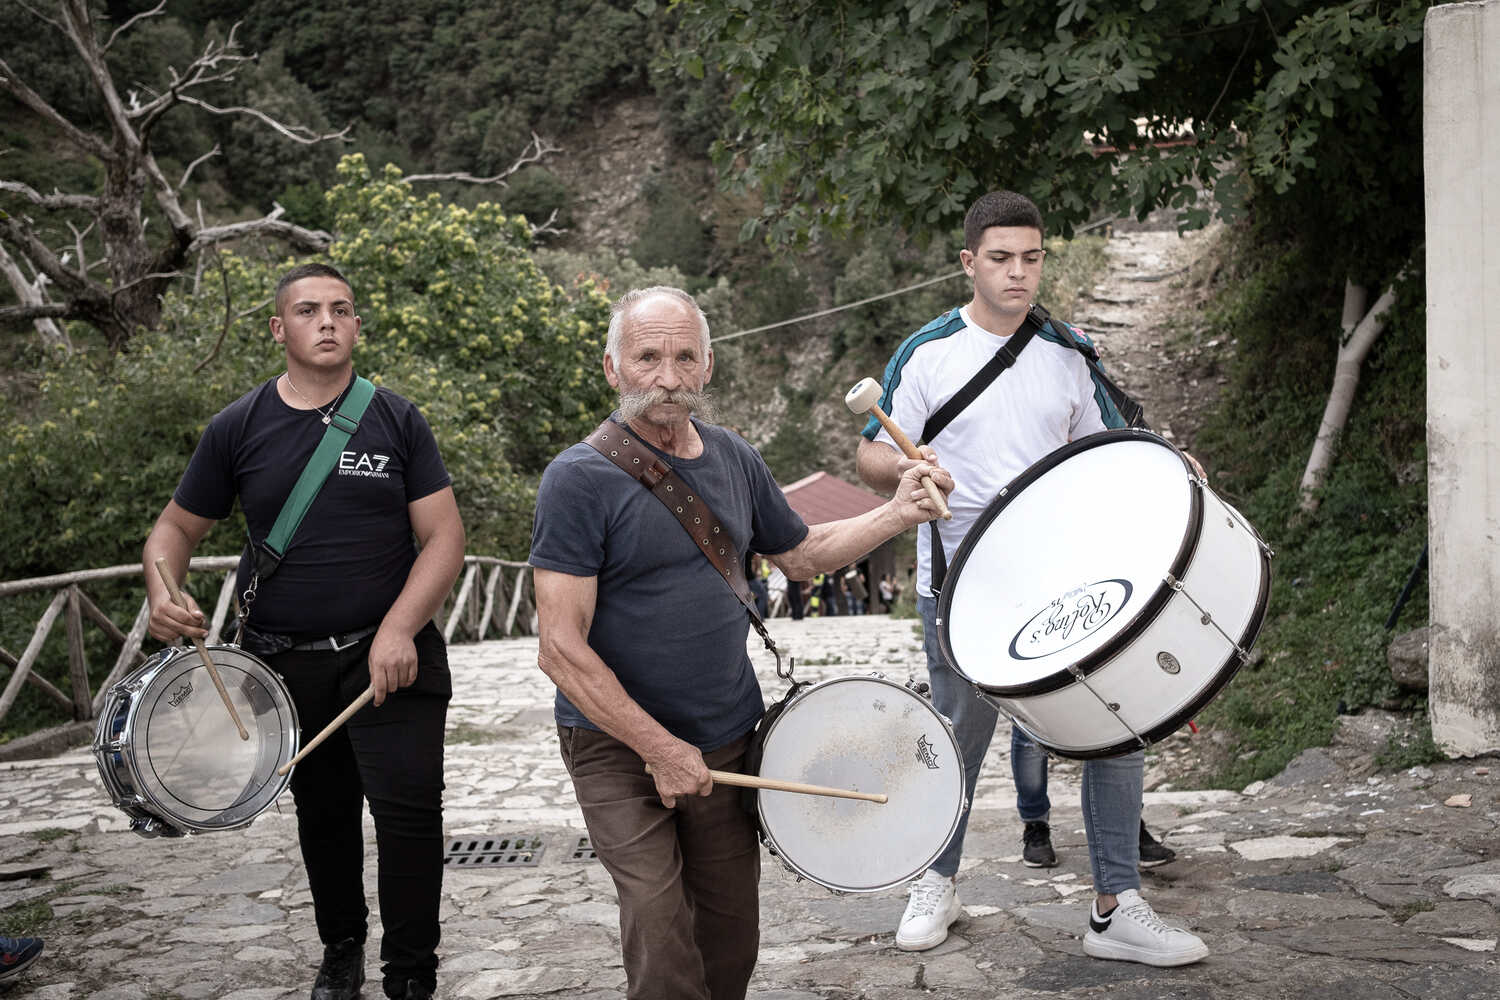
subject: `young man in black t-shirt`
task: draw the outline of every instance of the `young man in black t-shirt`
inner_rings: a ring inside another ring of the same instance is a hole
[[[301,847],[325,955],[312,992],[313,1000],[352,1000],[363,983],[367,911],[363,882],[362,803],[368,800],[378,839],[384,993],[398,1000],[431,997],[435,989],[443,842],[441,808],[444,727],[451,686],[443,640],[432,619],[463,565],[464,534],[454,495],[430,428],[411,402],[378,388],[274,571],[258,581],[244,640],[246,650],[264,659],[288,684],[305,738],[317,733],[370,685],[375,698],[297,766],[291,778]],[[193,549],[239,498],[253,542],[262,543],[353,381],[352,351],[360,330],[349,282],[328,264],[305,264],[291,270],[278,283],[270,332],[286,353],[286,371],[233,402],[214,417],[143,549],[152,636],[165,641],[206,635],[204,616],[190,597],[186,610],[173,604],[153,564],[163,556],[177,579],[183,579]],[[249,587],[254,566],[248,551],[239,568],[238,592]]]

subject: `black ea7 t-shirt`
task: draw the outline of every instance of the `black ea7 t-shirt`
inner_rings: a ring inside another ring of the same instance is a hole
[[[361,420],[295,533],[273,578],[261,583],[251,609],[250,626],[260,631],[303,637],[350,631],[379,623],[401,591],[417,555],[407,505],[450,484],[429,425],[411,402],[386,389],[378,387]],[[173,496],[178,505],[192,514],[217,520],[228,517],[238,496],[253,540],[259,544],[267,537],[283,505],[326,429],[316,411],[294,409],[281,400],[273,378],[227,406],[211,420]],[[241,557],[237,585],[242,594],[250,579],[249,558]]]

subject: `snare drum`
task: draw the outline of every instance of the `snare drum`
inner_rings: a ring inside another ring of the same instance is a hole
[[[888,795],[886,804],[769,790],[758,791],[758,809],[764,841],[792,872],[830,889],[843,892],[869,892],[896,886],[919,875],[943,851],[956,830],[965,805],[963,763],[948,721],[936,712],[926,698],[901,685],[877,676],[848,676],[818,682],[794,694],[766,731],[759,773],[765,777]]]
[[[171,836],[244,827],[271,805],[291,779],[275,772],[296,754],[300,738],[296,710],[282,679],[261,661],[233,645],[206,646],[250,738],[243,741],[195,648],[169,647],[151,658],[108,691],[92,747],[103,782],[114,803],[132,818],[131,829],[146,836]]]
[[[1244,518],[1203,483],[1180,452],[1164,439],[1142,430],[1110,430],[1072,442],[1035,464],[1000,492],[967,533],[954,557],[938,601],[938,638],[946,661],[1036,741],[1061,756],[1082,759],[1122,755],[1164,738],[1189,720],[1219,692],[1244,662],[1264,620],[1270,584],[1270,550]]]

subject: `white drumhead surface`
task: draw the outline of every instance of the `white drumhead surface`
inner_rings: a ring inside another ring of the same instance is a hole
[[[1184,463],[1172,449],[1148,439],[1122,439],[1083,450],[1062,460],[1025,487],[982,529],[976,526],[965,540],[966,558],[947,583],[949,605],[944,627],[957,670],[976,685],[1001,689],[1035,682],[1065,670],[1129,627],[1170,569],[1188,529],[1192,489]]]
[[[851,677],[826,680],[800,693],[773,724],[766,739],[760,774],[765,777],[888,795],[886,804],[785,792],[759,791],[761,823],[773,848],[793,870],[829,888],[853,892],[872,891],[897,885],[920,874],[951,840],[963,805],[963,770],[951,730],[926,699],[897,684],[877,678]]]
[[[207,829],[240,824],[270,803],[287,782],[274,771],[295,752],[295,719],[283,689],[267,669],[238,650],[212,649],[215,665],[250,739],[242,740],[210,676],[195,653],[172,660],[138,695],[132,738],[135,768],[144,790],[166,818],[192,829]]]

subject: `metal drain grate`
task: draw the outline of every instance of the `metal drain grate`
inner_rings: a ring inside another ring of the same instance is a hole
[[[444,866],[465,867],[497,866],[512,867],[534,867],[539,865],[544,849],[542,837],[531,835],[487,835],[456,838],[450,838],[444,857]]]
[[[596,854],[588,834],[579,838],[570,856],[565,860],[572,861],[591,861],[596,859]]]

